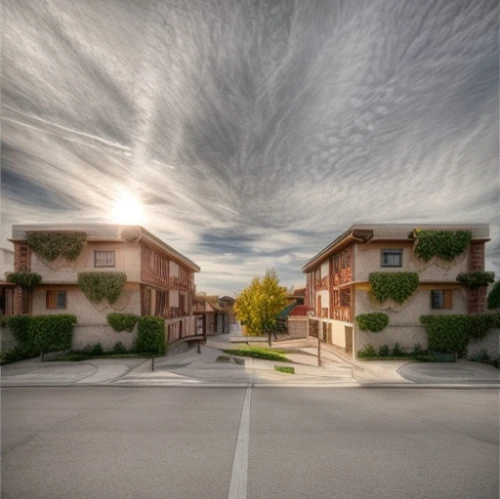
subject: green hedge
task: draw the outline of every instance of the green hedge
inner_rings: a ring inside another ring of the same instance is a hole
[[[127,279],[126,274],[122,272],[83,272],[78,274],[78,285],[87,298],[91,301],[100,301],[105,297],[111,305],[113,303],[119,298]]]
[[[468,287],[472,289],[476,289],[482,287],[487,287],[489,284],[494,282],[494,272],[484,271],[471,271],[467,272],[458,274],[456,280],[464,284]]]
[[[389,322],[389,318],[387,314],[383,313],[368,313],[366,314],[361,314],[356,316],[360,329],[363,331],[379,332],[386,328]]]
[[[111,313],[107,315],[107,321],[114,331],[119,332],[125,331],[132,332],[135,325],[139,320],[139,316],[133,314],[117,313]]]
[[[165,336],[165,330],[164,319],[160,317],[150,316],[143,316],[139,318],[138,335],[134,349],[136,353],[149,353],[157,355],[164,355],[166,351]]]
[[[73,231],[66,231],[62,232],[56,231],[38,231],[34,232],[28,232],[26,238],[29,248],[39,256],[48,261],[53,261],[62,256],[69,260],[76,260],[85,246],[87,239],[87,235],[85,232]]]
[[[31,272],[16,272],[14,273],[10,273],[7,277],[7,281],[15,284],[23,288],[29,288],[34,286],[40,283],[42,279],[41,275],[37,273]]]
[[[46,352],[70,349],[71,347],[73,325],[78,321],[74,315],[64,314],[55,314],[53,315],[20,315],[8,317],[7,324],[19,344],[19,348],[27,354],[32,355],[39,354],[41,351]]]
[[[494,284],[494,285],[488,296],[487,301],[487,303],[488,309],[492,310],[496,309],[500,309],[500,281],[499,281]]]
[[[419,274],[415,272],[375,272],[370,274],[369,279],[372,293],[379,302],[382,303],[389,298],[393,299],[396,303],[401,304],[417,290],[419,281]]]
[[[419,258],[427,262],[436,256],[446,261],[450,261],[461,254],[467,249],[473,234],[469,231],[445,231],[416,229],[414,232],[417,243],[414,252]]]
[[[429,315],[421,316],[420,319],[426,328],[428,334],[429,344],[429,350],[438,352],[463,354],[471,338],[478,339],[484,338],[490,329],[495,328],[500,328],[500,313],[498,314],[456,315]]]

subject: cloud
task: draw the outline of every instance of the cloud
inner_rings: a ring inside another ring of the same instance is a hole
[[[487,263],[500,273],[500,198],[498,160],[498,4],[492,0],[423,1],[379,0],[365,1],[249,2],[133,1],[79,2],[18,0],[4,6],[1,155],[2,246],[7,247],[12,223],[58,221],[107,221],[115,200],[123,188],[134,192],[144,205],[147,228],[200,265],[203,271],[197,277],[198,288],[211,292],[241,289],[251,278],[274,266],[286,285],[304,282],[301,265],[355,222],[488,222],[492,240],[487,246]]]

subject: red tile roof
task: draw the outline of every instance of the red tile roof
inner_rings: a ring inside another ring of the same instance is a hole
[[[314,308],[303,305],[299,305],[294,308],[289,315],[290,316],[307,316],[307,312],[314,310],[312,309]]]

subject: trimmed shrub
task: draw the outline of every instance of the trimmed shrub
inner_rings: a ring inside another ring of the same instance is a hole
[[[132,332],[135,325],[139,319],[139,316],[133,314],[117,313],[111,313],[107,315],[107,321],[114,331],[119,332],[125,331]]]
[[[265,360],[284,361],[290,361],[287,357],[280,352],[262,348],[254,347],[248,347],[250,348],[231,349],[223,350],[223,352],[232,355],[263,359]]]
[[[393,348],[392,352],[392,356],[397,357],[406,355],[406,349],[405,347],[401,347],[399,343],[397,342],[396,342]]]
[[[295,374],[295,370],[294,367],[282,366],[274,366],[274,370],[280,372],[291,374]]]
[[[40,283],[42,279],[41,275],[37,273],[31,272],[14,272],[16,273],[11,273],[7,275],[7,281],[15,284],[23,288],[30,288]]]
[[[389,322],[389,318],[387,314],[383,313],[369,313],[356,316],[360,329],[363,331],[379,332],[383,330],[387,326]]]
[[[30,328],[31,316],[27,315],[16,315],[7,317],[7,325],[12,332],[19,345],[19,348],[26,352],[26,354],[33,354],[37,353],[33,336],[33,330]]]
[[[424,352],[420,344],[419,343],[415,343],[412,351],[410,355],[415,357],[418,356],[422,354],[424,354]]]
[[[414,251],[417,257],[427,262],[436,256],[446,261],[450,261],[461,254],[467,249],[473,234],[469,231],[449,231],[429,230],[415,229],[414,234],[417,242]]]
[[[494,282],[494,272],[482,271],[468,271],[470,272],[462,273],[458,274],[456,280],[464,284],[471,289],[476,289],[482,287],[487,287],[489,284]]]
[[[165,332],[164,319],[160,317],[150,316],[144,316],[139,318],[138,335],[135,350],[138,353],[149,353],[157,355],[164,355],[166,351],[165,338]]]
[[[382,357],[386,357],[390,355],[390,350],[388,345],[384,344],[385,345],[381,345],[379,349],[379,356]]]
[[[112,352],[114,354],[124,354],[128,353],[128,352],[126,348],[123,344],[122,342],[116,342],[114,346]]]
[[[97,356],[105,354],[102,346],[99,342],[95,344],[94,344],[91,349],[89,353],[92,356]]]
[[[100,301],[104,298],[106,298],[110,304],[114,303],[119,297],[127,280],[125,272],[83,272],[78,274],[78,285],[87,298],[91,301]]]
[[[494,285],[487,298],[487,305],[489,310],[500,309],[500,281],[499,281],[494,284]]]
[[[0,315],[0,328],[7,328],[7,316],[4,315]]]
[[[464,352],[469,342],[470,324],[470,316],[462,315],[431,316],[427,315],[419,318],[426,328],[428,334],[429,346],[429,350],[445,353],[452,353],[460,355]]]
[[[381,303],[390,298],[400,305],[417,290],[419,281],[419,274],[415,272],[375,272],[370,274],[369,279],[371,290],[376,299]]]
[[[60,314],[58,315],[49,315],[31,316],[31,320],[29,326],[31,336],[34,340],[34,345],[38,351],[46,352],[71,349],[73,326],[77,321],[76,316],[67,314]]]
[[[367,344],[363,350],[358,351],[358,357],[361,358],[372,358],[377,356],[377,353],[373,345],[369,344]]]
[[[76,260],[85,246],[87,239],[87,235],[85,232],[71,231],[57,232],[59,231],[38,231],[34,232],[28,232],[26,238],[29,248],[40,257],[50,262],[56,260],[60,255],[71,261]]]

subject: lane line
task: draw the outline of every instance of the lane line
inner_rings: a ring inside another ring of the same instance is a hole
[[[233,463],[228,499],[247,499],[248,470],[249,437],[250,429],[250,413],[251,387],[246,388],[242,410]]]

